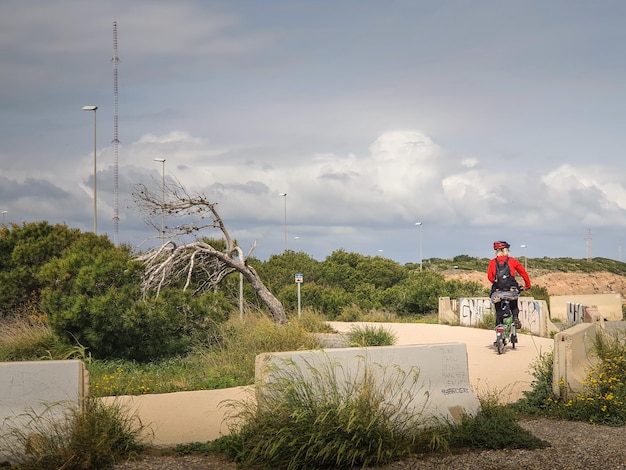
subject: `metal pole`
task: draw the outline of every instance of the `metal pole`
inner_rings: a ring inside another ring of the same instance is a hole
[[[287,193],[282,193],[278,195],[284,197],[284,249],[286,252],[287,248]]]
[[[298,283],[297,286],[297,290],[298,308],[298,317],[302,316],[301,315],[301,283]]]
[[[423,268],[422,246],[422,222],[416,222],[415,225],[419,227],[419,248],[420,268],[420,272],[422,272]]]
[[[523,244],[519,246],[523,249],[524,249],[524,269],[527,270],[527,256],[526,251],[527,245]]]
[[[97,139],[96,134],[97,130],[96,119],[96,113],[97,107],[93,110],[94,120],[94,199],[93,205],[94,217],[94,234],[97,234],[97,166],[96,162],[97,154]]]
[[[93,161],[94,179],[93,192],[94,190],[93,199],[93,228],[94,234],[97,234],[97,125],[96,112],[98,108],[97,106],[84,106],[81,110],[88,111],[93,111],[94,119],[94,154]]]
[[[6,225],[5,218],[6,214],[9,212],[5,210],[3,211],[2,212],[2,222],[3,226]]]

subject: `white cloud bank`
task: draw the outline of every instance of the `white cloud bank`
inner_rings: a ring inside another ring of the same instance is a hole
[[[464,252],[488,257],[490,238],[524,238],[523,243],[549,233],[558,233],[560,239],[575,238],[578,245],[588,227],[602,227],[619,232],[626,227],[626,183],[624,175],[608,167],[561,165],[542,175],[513,162],[496,167],[482,165],[479,156],[455,157],[421,132],[408,130],[382,133],[371,145],[367,155],[318,154],[298,161],[282,162],[250,158],[246,149],[216,148],[206,140],[178,131],[161,135],[147,134],[120,152],[120,240],[136,243],[151,235],[134,209],[130,193],[135,182],[159,185],[162,167],[153,158],[166,157],[166,178],[176,178],[189,190],[201,192],[219,204],[219,210],[236,237],[245,245],[257,240],[260,245],[258,256],[263,258],[283,250],[284,200],[278,193],[287,193],[289,245],[293,249],[301,249],[319,258],[338,248],[375,255],[384,247],[384,255],[405,262],[415,258],[401,246],[415,243],[415,221],[421,221],[430,238],[431,256],[450,256]],[[86,157],[63,178],[12,179],[10,174],[5,174],[7,188],[13,187],[18,207],[32,220],[66,221],[70,224],[83,222],[89,231],[91,204],[91,159]],[[112,199],[112,148],[99,149],[99,160],[109,165],[98,173],[100,226],[111,235]]]

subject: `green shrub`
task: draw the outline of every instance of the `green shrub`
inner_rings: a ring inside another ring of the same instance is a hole
[[[596,336],[594,344],[594,351],[600,361],[590,367],[584,382],[584,390],[561,403],[560,414],[570,419],[584,420],[594,424],[599,424],[619,426],[626,424],[626,344],[622,333],[612,337],[600,331]]]
[[[531,370],[531,374],[534,378],[531,384],[530,390],[522,391],[523,398],[513,405],[515,408],[525,414],[534,415],[541,415],[546,413],[551,408],[555,398],[552,387],[553,383],[553,352],[541,354],[530,366]]]
[[[459,424],[450,424],[449,446],[458,449],[462,448],[483,449],[537,449],[547,447],[549,444],[533,435],[518,424],[518,416],[514,409],[500,403],[496,395],[480,398],[481,409],[476,416],[464,416]]]
[[[553,361],[551,353],[542,355],[534,365],[532,390],[524,392],[524,398],[515,404],[516,409],[527,414],[549,415],[556,418],[587,421],[594,424],[615,425],[620,426],[626,424],[626,343],[620,334],[612,337],[601,332],[596,336],[593,352],[599,361],[589,368],[583,384],[583,390],[575,395],[567,394],[566,385],[562,380],[560,396],[554,395],[552,389],[552,377]]]

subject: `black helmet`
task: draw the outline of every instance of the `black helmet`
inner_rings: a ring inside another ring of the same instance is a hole
[[[495,250],[501,250],[506,248],[506,249],[510,248],[510,244],[505,241],[495,241],[493,244],[494,251]]]

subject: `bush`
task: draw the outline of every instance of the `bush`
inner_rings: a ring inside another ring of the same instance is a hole
[[[543,415],[548,411],[555,397],[552,390],[553,378],[553,352],[548,353],[544,353],[531,364],[531,373],[534,378],[531,384],[531,389],[522,392],[524,397],[513,405],[516,409],[526,414],[533,415]]]
[[[464,416],[459,424],[451,424],[449,440],[449,445],[454,448],[491,449],[537,449],[547,447],[549,444],[533,435],[518,424],[518,417],[513,408],[500,404],[496,395],[480,398],[481,410],[475,417]]]
[[[567,398],[566,384],[562,383],[560,396],[554,395],[552,389],[552,375],[553,363],[552,354],[543,354],[533,366],[535,379],[531,390],[524,393],[524,398],[515,404],[516,409],[527,414],[546,414],[557,418],[574,420],[587,421],[593,424],[599,424],[621,426],[626,424],[626,368],[626,345],[623,337],[617,336],[612,337],[600,332],[595,338],[594,353],[599,361],[589,369],[583,384],[583,391]]]
[[[570,419],[583,420],[596,424],[619,426],[626,424],[626,344],[623,337],[619,335],[611,337],[601,332],[596,335],[594,350],[600,362],[590,367],[584,383],[584,391],[562,403],[560,414]]]

